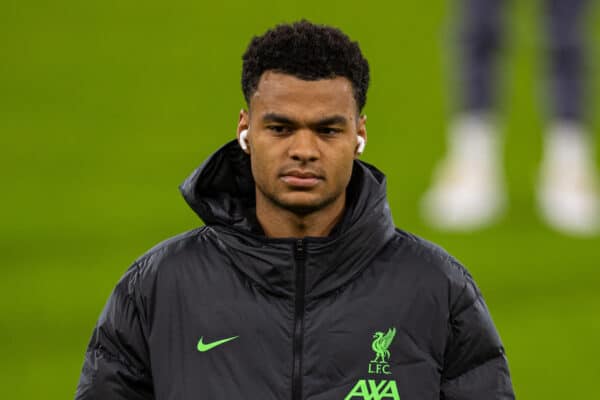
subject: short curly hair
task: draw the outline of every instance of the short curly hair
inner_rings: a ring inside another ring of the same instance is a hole
[[[315,80],[339,77],[346,77],[352,84],[354,97],[360,113],[366,102],[366,95],[370,78],[368,62],[363,55],[357,42],[351,41],[349,37],[340,30],[331,26],[313,24],[305,19],[291,24],[280,24],[269,30],[261,36],[254,36],[243,55],[242,79],[241,80],[243,93],[248,106],[252,96],[256,90],[262,75],[267,69],[292,75],[305,80]]]

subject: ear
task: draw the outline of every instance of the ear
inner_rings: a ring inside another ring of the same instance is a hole
[[[367,117],[366,115],[362,115],[359,119],[358,124],[357,134],[358,136],[363,138],[364,142],[365,146],[367,142],[367,132],[366,125]],[[358,152],[359,148],[358,142],[356,147],[355,154],[355,158],[358,158],[362,152]],[[363,144],[363,148],[364,150],[364,146]]]
[[[250,129],[249,128],[249,114],[246,110],[242,109],[241,109],[239,113],[239,117],[238,121],[237,130],[236,134],[238,142],[240,141],[240,135],[242,131]],[[250,154],[250,146],[246,146],[246,149],[242,149],[248,154]],[[248,142],[246,138],[246,143]]]

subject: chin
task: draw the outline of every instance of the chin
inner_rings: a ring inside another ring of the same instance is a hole
[[[275,202],[278,206],[299,215],[304,215],[313,213],[325,208],[334,202],[337,197],[328,197],[318,196],[312,193],[302,192],[300,193],[293,193],[283,196],[278,197]]]

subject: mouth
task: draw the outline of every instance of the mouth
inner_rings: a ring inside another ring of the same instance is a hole
[[[311,171],[293,170],[284,173],[280,175],[280,179],[290,186],[300,188],[311,188],[319,184],[323,179],[323,177]]]

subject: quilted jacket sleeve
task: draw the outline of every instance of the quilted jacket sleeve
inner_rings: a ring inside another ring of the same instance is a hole
[[[457,294],[451,307],[450,330],[445,357],[445,364],[442,379],[441,400],[497,400],[514,399],[514,395],[507,362],[502,344],[482,296],[468,272],[461,265],[455,264],[462,276],[462,284],[457,286]]]
[[[83,367],[75,397],[76,400],[93,400],[97,399],[126,400],[149,400],[154,399],[149,364],[149,359],[145,337],[142,325],[142,318],[134,298],[134,290],[138,267],[134,264],[117,285],[107,302],[98,320],[86,352]]]

